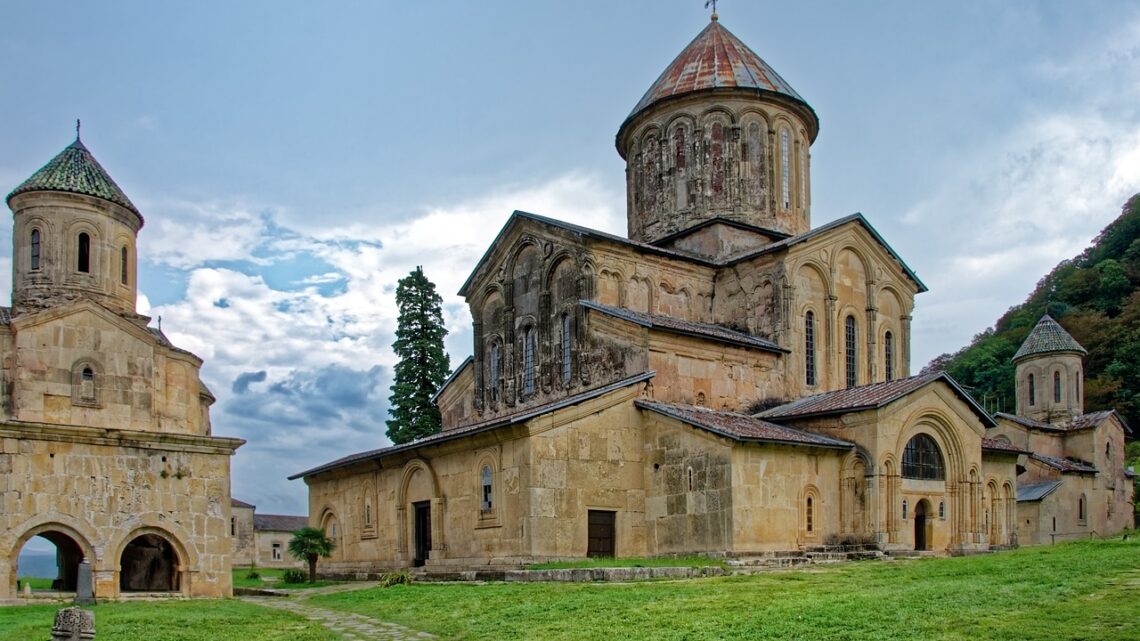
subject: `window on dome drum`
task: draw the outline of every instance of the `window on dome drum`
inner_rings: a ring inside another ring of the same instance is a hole
[[[482,466],[481,477],[482,496],[481,505],[481,511],[485,513],[491,511],[493,507],[492,488],[492,472],[490,466]]]
[[[1035,379],[1033,374],[1029,374],[1027,378],[1028,396],[1028,402],[1029,406],[1035,405]]]
[[[536,333],[533,327],[527,329],[524,336],[524,373],[523,388],[524,394],[532,394],[535,390],[535,366],[536,344]]]
[[[940,450],[932,438],[925,434],[918,434],[909,441],[905,448],[903,457],[902,474],[903,478],[926,480],[944,480],[945,476],[943,460]]]
[[[781,196],[784,209],[791,209],[790,160],[790,148],[789,133],[787,129],[781,129],[780,134],[781,176]]]
[[[498,400],[498,390],[500,374],[501,350],[500,344],[496,341],[491,343],[489,361],[490,379],[488,383],[490,394],[492,400]]]
[[[1074,391],[1077,403],[1081,403],[1081,395],[1082,391],[1081,380],[1081,373],[1077,372],[1075,377],[1076,383]]]
[[[813,311],[808,311],[805,315],[805,325],[804,329],[805,337],[805,385],[812,386],[816,385],[816,365],[815,342],[815,321]]]
[[[127,247],[122,247],[120,253],[120,280],[121,284],[126,285],[128,284],[128,260],[129,256]]]
[[[848,316],[845,320],[846,387],[850,388],[857,386],[857,362],[856,358],[857,338],[856,322],[854,316]]]
[[[561,348],[562,360],[561,369],[562,381],[567,384],[571,379],[571,338],[570,334],[571,324],[569,314],[563,314],[561,318]]]
[[[1057,403],[1061,402],[1062,394],[1061,380],[1060,373],[1055,371],[1053,376],[1054,396],[1054,402]]]
[[[30,269],[33,270],[39,270],[41,266],[41,233],[39,229],[33,229],[31,232],[31,246]]]
[[[77,267],[77,271],[84,273],[90,273],[90,236],[86,233],[80,233],[78,236]]]
[[[887,331],[884,338],[884,356],[885,380],[890,383],[894,377],[894,351],[893,336],[892,332]]]

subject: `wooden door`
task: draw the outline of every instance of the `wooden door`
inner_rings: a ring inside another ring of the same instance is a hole
[[[615,519],[616,513],[612,511],[588,510],[588,543],[587,556],[592,557],[613,557],[615,553]]]

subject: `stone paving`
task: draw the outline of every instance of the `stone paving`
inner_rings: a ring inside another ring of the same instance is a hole
[[[305,591],[295,596],[269,597],[243,597],[242,600],[263,606],[295,613],[308,619],[319,623],[348,641],[420,641],[439,638],[434,635],[409,628],[393,623],[381,621],[364,615],[331,610],[311,606],[304,602],[308,596],[355,590],[373,587],[372,583],[339,585]]]

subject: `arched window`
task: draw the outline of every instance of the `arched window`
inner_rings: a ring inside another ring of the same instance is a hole
[[[907,520],[908,516],[908,501],[904,499],[902,503],[902,520]]]
[[[902,472],[903,478],[926,480],[944,480],[945,476],[943,460],[940,450],[934,440],[928,434],[918,434],[909,441],[904,450]]]
[[[94,401],[96,397],[95,390],[95,376],[92,367],[84,367],[81,372],[81,377],[80,398],[85,401]]]
[[[1053,394],[1055,403],[1060,403],[1062,398],[1062,390],[1060,373],[1055,370],[1053,378],[1053,388],[1054,386]]]
[[[490,466],[484,465],[481,471],[481,486],[482,490],[481,511],[485,513],[491,511],[493,507],[493,487],[492,483],[493,479]]]
[[[492,400],[498,400],[498,394],[500,374],[501,354],[501,344],[496,340],[491,343],[489,358],[489,383],[490,395]]]
[[[780,133],[781,182],[781,200],[784,209],[791,209],[790,163],[790,146],[789,131],[781,128]]]
[[[891,382],[894,376],[894,352],[893,335],[891,331],[886,331],[884,338],[884,358],[885,380]]]
[[[805,325],[804,329],[805,337],[805,381],[807,386],[815,386],[817,381],[816,372],[815,333],[815,321],[813,311],[808,311],[805,315]]]
[[[692,467],[687,467],[688,491],[692,492],[694,488],[694,475]]]
[[[128,285],[128,263],[129,257],[128,248],[125,246],[121,248],[120,255],[120,281],[122,285]]]
[[[39,229],[33,229],[31,232],[31,246],[30,269],[33,270],[39,270],[41,266],[41,233]]]
[[[1076,383],[1074,392],[1076,401],[1078,404],[1081,403],[1082,386],[1081,381],[1081,372],[1076,372],[1075,379]]]
[[[940,500],[938,510],[939,520],[945,520],[946,517],[945,512],[945,502]]]
[[[77,260],[77,271],[84,273],[90,273],[90,236],[84,232],[78,235]]]
[[[1028,402],[1029,406],[1035,405],[1035,380],[1034,376],[1031,372],[1027,377],[1028,397]]]
[[[849,388],[857,386],[857,359],[856,361],[857,337],[856,322],[854,316],[850,315],[845,318],[845,338],[846,386]]]
[[[370,502],[365,504],[365,526],[372,526],[372,515],[371,506]]]
[[[572,375],[571,364],[571,323],[569,314],[563,314],[561,318],[561,347],[562,361],[561,368],[562,382],[569,383]]]
[[[805,512],[806,530],[809,534],[814,531],[814,510],[813,497],[809,495],[806,499]]]
[[[526,330],[524,337],[524,373],[523,388],[524,394],[532,394],[535,390],[535,368],[536,342],[536,330],[532,327]]]
[[[1081,525],[1085,524],[1087,519],[1087,504],[1086,497],[1083,493],[1079,498],[1078,505],[1078,518]]]
[[[1111,442],[1106,442],[1105,451],[1105,455],[1106,459],[1110,457],[1111,453]]]

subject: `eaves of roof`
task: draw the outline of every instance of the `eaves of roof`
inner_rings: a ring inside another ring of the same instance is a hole
[[[448,386],[461,372],[464,368],[473,363],[473,356],[469,355],[458,365],[441,385],[440,387],[429,399],[431,403],[435,403],[442,393]]]
[[[822,435],[796,429],[737,413],[690,406],[649,401],[639,399],[634,403],[637,407],[654,412],[692,426],[738,442],[776,444],[781,445],[845,450],[855,448],[854,444]]]
[[[790,353],[790,351],[771,341],[716,325],[686,321],[666,316],[644,313],[597,303],[580,299],[579,304],[586,308],[649,328],[665,332],[711,340],[743,347],[778,353]]]
[[[412,450],[422,447],[436,445],[507,426],[523,423],[541,415],[578,404],[623,388],[649,380],[656,375],[656,371],[647,371],[606,385],[532,408],[511,415],[499,417],[486,421],[449,430],[408,443],[356,453],[287,477],[290,480],[307,477],[337,469],[368,460],[379,460],[396,453]]]

